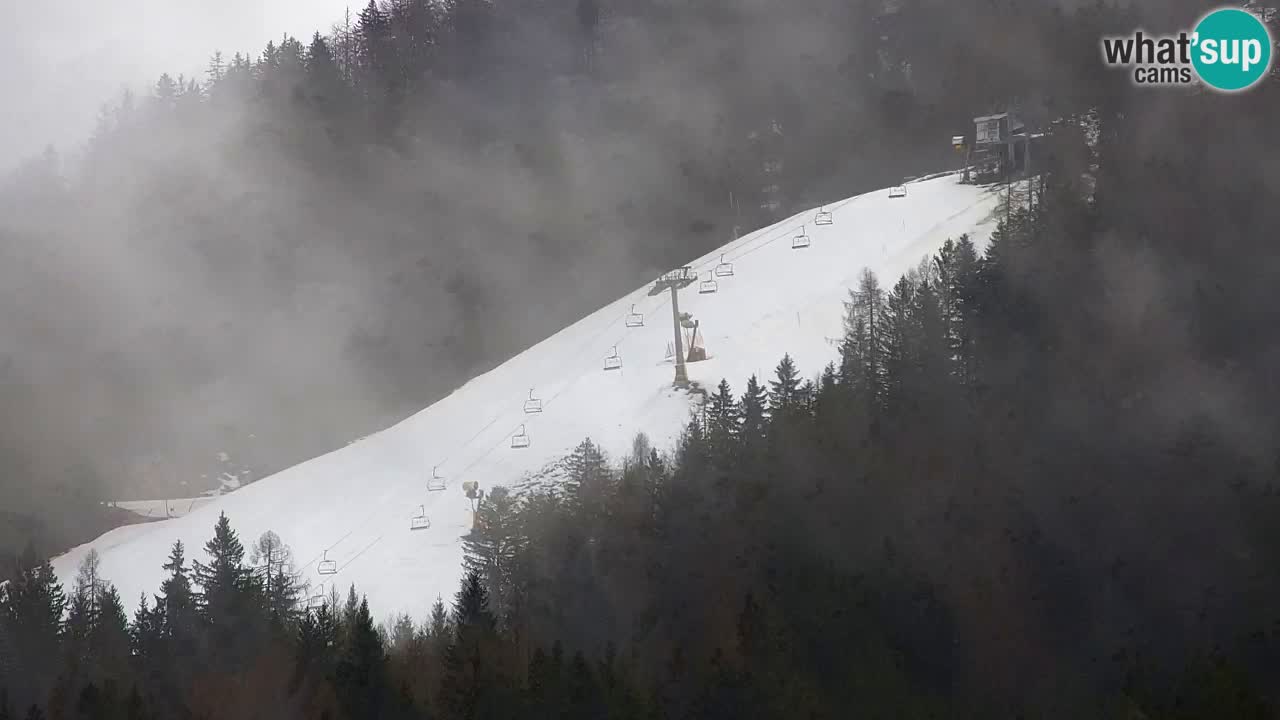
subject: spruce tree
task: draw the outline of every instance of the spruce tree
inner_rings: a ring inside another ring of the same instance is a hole
[[[250,574],[243,564],[245,552],[244,548],[226,515],[222,512],[215,526],[214,537],[205,543],[205,551],[209,558],[209,563],[193,562],[194,585],[200,589],[197,597],[198,607],[211,625],[225,627],[237,617],[240,597],[248,590]]]
[[[322,117],[329,119],[337,118],[346,108],[349,98],[348,88],[329,44],[317,31],[314,36],[308,50],[304,64],[305,74],[305,86],[308,99]]]
[[[428,632],[433,642],[439,643],[441,647],[445,647],[452,640],[452,623],[442,599],[438,598],[432,606],[428,624]]]
[[[912,309],[915,303],[916,284],[905,274],[897,282],[888,296],[884,307],[883,382],[885,403],[893,407],[895,412],[901,413],[906,402],[906,387],[913,385],[918,345],[918,339],[912,325]]]
[[[451,718],[473,718],[481,716],[486,705],[492,701],[492,695],[498,691],[498,669],[496,621],[488,606],[488,596],[479,573],[469,571],[463,579],[455,600],[453,615],[455,629],[453,641],[446,650],[442,686],[442,705]]]
[[[517,558],[526,542],[517,523],[517,501],[505,487],[495,487],[489,493],[477,512],[473,529],[463,538],[464,554],[463,566],[467,571],[479,573],[484,580],[494,615],[503,623],[509,620],[508,613],[512,608],[515,592]]]
[[[99,589],[97,606],[98,610],[98,617],[89,637],[91,651],[94,661],[96,675],[108,681],[120,682],[129,666],[130,652],[130,636],[125,608],[117,590],[113,584],[105,583]]]
[[[753,447],[762,447],[766,436],[768,416],[767,408],[768,404],[767,394],[760,384],[756,376],[752,375],[748,380],[745,392],[741,400],[739,412],[742,419],[741,430],[741,437],[743,445],[749,450]]]
[[[23,704],[29,701],[43,700],[52,680],[60,654],[62,622],[67,600],[50,563],[37,557],[34,547],[28,544],[23,551],[12,578],[0,595],[0,620],[14,656],[23,660],[13,671],[11,691],[25,693],[19,696]]]
[[[769,406],[771,415],[776,418],[793,414],[800,407],[800,400],[799,393],[800,383],[797,370],[789,354],[785,354],[775,370],[775,379],[769,382],[770,389],[768,395]]]
[[[226,662],[236,662],[255,644],[259,642],[257,621],[261,610],[257,583],[250,569],[244,566],[245,550],[224,512],[215,525],[214,536],[205,545],[205,551],[209,559],[207,563],[197,561],[193,563],[194,584],[199,587],[198,606],[204,622],[208,626],[215,659],[220,659]]]
[[[612,473],[601,449],[588,438],[576,447],[568,459],[568,477],[565,484],[571,506],[586,523],[588,528],[595,528],[605,520],[608,499],[612,491]]]
[[[162,633],[165,643],[165,650],[173,660],[192,657],[195,651],[199,621],[198,611],[185,561],[183,543],[176,540],[163,568],[168,574],[161,584],[160,593],[156,600],[155,613],[162,622]]]
[[[350,622],[345,643],[335,671],[335,679],[340,700],[348,717],[359,718],[375,718],[381,716],[387,685],[386,659],[384,646],[369,611],[367,600],[362,598]]]
[[[731,465],[737,449],[740,432],[738,406],[727,380],[722,379],[718,385],[716,391],[710,398],[707,413],[708,437],[713,463],[724,472],[731,470]]]
[[[161,666],[165,653],[163,602],[157,597],[154,609],[150,607],[145,592],[141,597],[129,631],[131,651],[140,666],[148,672],[156,672]]]
[[[974,245],[967,234],[961,236],[953,245],[944,247],[938,261],[943,286],[941,311],[946,328],[951,372],[965,386],[971,385],[976,377],[974,335],[977,309],[975,299],[979,259]]]

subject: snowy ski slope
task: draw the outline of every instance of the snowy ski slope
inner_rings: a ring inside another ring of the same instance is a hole
[[[179,518],[118,528],[53,560],[60,579],[69,586],[90,546],[101,554],[101,575],[115,583],[128,604],[158,591],[169,546],[179,538],[186,544],[188,560],[204,558],[203,547],[220,512],[225,511],[246,546],[270,528],[292,547],[303,578],[325,592],[354,583],[381,620],[402,611],[421,619],[438,595],[450,601],[460,576],[461,538],[469,528],[471,507],[461,488],[463,480],[477,480],[482,488],[517,484],[525,474],[561,457],[588,435],[614,456],[626,453],[636,432],[646,431],[657,446],[666,450],[687,421],[695,399],[672,388],[673,366],[664,356],[672,336],[670,296],[648,297],[646,285],[591,314],[393,427],[229,493]],[[722,258],[734,265],[733,277],[718,277],[718,293],[700,295],[697,283],[680,292],[681,309],[699,319],[710,359],[689,365],[690,379],[711,389],[724,376],[739,394],[749,374],[768,375],[784,352],[790,352],[804,376],[815,376],[835,355],[833,343],[842,333],[843,302],[864,267],[876,272],[886,287],[951,237],[967,232],[981,248],[993,230],[998,191],[959,184],[955,174],[909,183],[907,197],[891,199],[886,188],[826,206],[835,223],[815,227],[813,209],[741,238],[690,263],[705,281]],[[545,412],[526,416],[522,407],[532,387]],[[433,466],[448,481],[445,491],[427,492]],[[644,316],[644,327],[627,328],[624,321],[633,304]],[[318,576],[317,564],[325,554],[339,568],[336,575]],[[411,532],[410,521],[423,505],[430,528]],[[604,359],[615,347],[623,362],[620,370],[604,371]],[[531,442],[528,448],[512,449],[510,438],[524,427]],[[812,241],[806,249],[792,249],[792,238],[803,227]]]

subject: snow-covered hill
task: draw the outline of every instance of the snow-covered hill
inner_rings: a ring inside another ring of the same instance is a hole
[[[469,530],[471,505],[462,490],[463,480],[477,480],[482,488],[519,483],[523,476],[561,457],[588,435],[610,453],[626,453],[636,432],[645,431],[659,447],[669,447],[688,419],[696,398],[672,388],[673,366],[664,356],[673,334],[668,294],[650,298],[643,286],[467,384],[444,399],[391,428],[215,499],[179,518],[119,528],[54,560],[58,576],[69,585],[90,546],[101,554],[101,574],[115,583],[129,604],[159,589],[164,559],[175,539],[186,543],[188,559],[200,558],[219,513],[225,510],[246,546],[268,529],[292,546],[304,578],[327,592],[334,583],[342,592],[353,582],[381,618],[403,610],[421,618],[438,595],[448,600],[456,590],[462,553],[460,538]],[[871,268],[887,286],[950,238],[968,232],[980,245],[989,237],[999,196],[996,191],[964,185],[951,175],[911,183],[906,198],[893,198],[883,189],[827,206],[835,223],[816,227],[813,209],[744,237],[690,263],[705,281],[721,261],[733,264],[733,276],[716,278],[719,292],[699,295],[697,283],[681,292],[681,309],[699,319],[710,359],[689,366],[690,379],[711,388],[724,376],[738,393],[749,374],[768,375],[784,352],[790,352],[803,374],[811,377],[836,356],[833,343],[842,333],[843,302],[861,270]],[[531,391],[544,404],[542,414],[525,414],[523,406]],[[335,575],[318,576],[317,564],[326,554],[339,569]],[[420,508],[430,520],[429,529],[412,531],[409,524]],[[445,491],[427,491],[434,467],[447,483]],[[633,308],[644,315],[643,327],[626,327],[625,318]],[[622,368],[606,372],[604,360],[616,350]],[[803,230],[812,244],[793,250],[792,238]],[[513,450],[512,437],[524,430],[530,446]]]

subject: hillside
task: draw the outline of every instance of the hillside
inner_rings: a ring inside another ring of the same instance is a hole
[[[470,501],[462,494],[462,481],[475,480],[484,488],[513,484],[562,456],[587,435],[611,453],[625,452],[637,432],[647,432],[658,447],[669,447],[698,398],[671,387],[672,364],[663,357],[672,334],[668,296],[647,297],[648,286],[639,288],[454,391],[451,395],[391,428],[257,482],[174,519],[120,528],[53,560],[62,582],[69,584],[80,561],[92,546],[102,555],[101,572],[129,599],[157,590],[169,546],[180,538],[188,547],[188,557],[199,559],[219,513],[226,512],[246,544],[271,529],[292,547],[304,578],[317,587],[358,585],[378,617],[404,611],[420,616],[437,596],[450,596],[457,587],[462,550],[459,540],[470,524]],[[699,295],[697,284],[681,292],[681,308],[700,321],[709,359],[689,366],[690,379],[702,385],[769,372],[783,352],[790,352],[804,376],[814,375],[836,355],[830,344],[842,333],[843,299],[864,267],[887,279],[901,275],[950,238],[968,232],[981,247],[992,229],[1000,195],[991,189],[960,185],[954,175],[909,184],[907,197],[892,199],[884,189],[829,205],[835,223],[815,227],[813,209],[736,240],[690,263],[706,281],[720,262],[733,263],[733,276],[716,278],[719,292]],[[339,567],[336,576],[317,576],[317,562],[326,554]],[[411,532],[409,523],[421,506],[431,521],[429,529]],[[435,468],[447,483],[444,492],[428,492],[427,481]],[[523,405],[532,390],[545,412],[525,415]],[[625,318],[633,308],[644,315],[644,327],[626,327]],[[510,439],[523,429],[531,441],[527,448],[513,450]],[[811,239],[809,248],[792,249],[792,238],[803,229]],[[603,370],[604,359],[615,350],[623,365],[616,371]]]

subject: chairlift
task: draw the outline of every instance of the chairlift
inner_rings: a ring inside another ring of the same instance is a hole
[[[808,248],[812,242],[806,232],[804,226],[797,235],[793,237],[791,245],[792,249],[799,249]]]
[[[425,506],[421,504],[418,513],[418,514],[412,517],[410,527],[411,531],[423,530],[430,528],[430,521],[425,512]]]
[[[611,355],[605,358],[603,368],[607,371],[620,369],[622,365],[621,359],[616,350],[616,346],[614,346]]]
[[[631,328],[644,326],[644,321],[643,314],[636,312],[634,303],[632,304],[631,309],[627,316],[626,315],[625,326]]]
[[[833,214],[829,211],[825,210],[825,205],[817,213],[814,220],[815,225],[821,226],[832,225],[833,223]]]
[[[518,433],[512,436],[511,443],[511,447],[514,449],[527,448],[530,444],[530,439],[525,430],[525,426],[522,424]]]
[[[323,554],[322,558],[317,567],[317,573],[321,575],[332,575],[337,573],[337,565],[336,561],[327,559],[327,550],[325,550]]]
[[[895,186],[890,189],[889,196],[891,198],[900,198],[905,197],[907,193],[905,186]]]
[[[708,294],[713,294],[718,292],[718,282],[711,278],[700,282],[698,292],[698,293],[703,295]]]
[[[324,589],[323,582],[317,588],[315,594],[310,595],[307,599],[307,609],[317,609],[323,606],[327,599]]]
[[[723,253],[720,257],[720,263],[714,268],[714,275],[717,277],[730,277],[734,275],[734,268],[733,264],[724,260],[724,256]]]
[[[446,489],[446,481],[444,477],[438,475],[436,467],[433,467],[431,478],[428,479],[427,488],[429,492],[442,491]]]
[[[532,387],[529,391],[529,397],[524,403],[523,410],[526,414],[543,413],[542,400],[534,397],[533,391]]]

